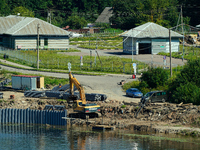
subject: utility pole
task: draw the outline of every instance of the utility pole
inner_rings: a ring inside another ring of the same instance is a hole
[[[49,13],[50,21],[50,25],[51,23],[51,9]]]
[[[37,29],[37,69],[39,69],[39,30],[40,26],[38,22]]]
[[[172,77],[172,65],[171,67],[172,61],[172,60],[171,56],[172,58],[171,53],[171,32],[169,28],[169,44],[170,58],[170,77]]]
[[[184,59],[184,32],[183,23],[183,19],[182,8],[182,4],[181,6],[181,23],[182,27],[183,39],[183,54],[182,59]]]
[[[51,24],[51,10],[48,9],[47,14],[47,22]]]
[[[133,36],[132,38],[132,63],[133,61]],[[132,30],[132,37],[133,35],[133,28]]]

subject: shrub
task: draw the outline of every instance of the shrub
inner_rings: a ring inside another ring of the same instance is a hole
[[[187,65],[185,65],[183,69],[171,83],[169,84],[169,88],[168,92],[170,97],[170,101],[173,102],[179,103],[182,102],[187,103],[200,104],[200,77],[199,79],[200,73],[200,60],[190,60],[192,61],[188,61]]]
[[[138,81],[132,81],[134,82],[129,82],[123,85],[123,89],[126,90],[130,88],[139,88],[139,86],[140,82]]]
[[[148,88],[157,88],[159,86],[164,86],[168,79],[168,72],[165,70],[161,68],[149,68],[148,71],[143,72],[143,74],[141,78],[141,84],[144,84],[146,87],[148,84]]]

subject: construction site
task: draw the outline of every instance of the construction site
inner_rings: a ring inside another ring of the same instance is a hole
[[[111,129],[113,130],[117,128],[126,130],[127,129],[139,131],[143,132],[164,133],[169,134],[167,133],[186,135],[198,136],[200,133],[199,127],[200,123],[199,117],[200,107],[192,104],[182,104],[184,103],[177,104],[167,103],[169,102],[161,103],[147,103],[143,106],[140,102],[128,101],[123,101],[115,99],[109,98],[104,94],[100,93],[85,93],[84,89],[85,87],[80,84],[74,76],[70,72],[69,77],[70,84],[56,86],[51,89],[43,89],[43,78],[37,76],[13,75],[11,79],[17,78],[26,78],[27,81],[29,77],[30,78],[38,78],[42,81],[40,82],[41,88],[37,88],[37,90],[30,90],[26,91],[22,88],[16,89],[17,84],[12,81],[7,79],[1,82],[2,86],[1,90],[1,98],[0,109],[13,109],[11,108],[19,109],[42,110],[52,111],[55,106],[62,106],[62,108],[67,110],[67,116],[61,119],[66,119],[68,126],[85,126],[102,130]],[[10,82],[12,82],[14,88],[7,86],[3,86]],[[33,87],[35,85],[29,84]],[[97,113],[99,115],[93,115]],[[23,84],[23,79],[21,81]],[[19,79],[16,80],[19,82]]]

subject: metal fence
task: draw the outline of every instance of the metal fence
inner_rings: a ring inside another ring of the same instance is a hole
[[[122,73],[133,74],[134,72],[131,62],[118,62],[116,67],[115,62],[110,62],[108,65],[108,62],[104,60],[101,65],[100,61],[96,58],[97,59],[91,58],[85,59],[82,66],[79,59],[77,62],[77,60],[53,58],[50,59],[46,58],[46,60],[41,60],[40,63],[40,68],[51,69],[53,69],[68,70],[67,63],[70,62],[73,69],[73,70],[92,71],[111,72]],[[2,50],[0,46],[0,55],[4,56],[4,54],[8,55],[10,59],[17,61],[24,62],[24,64],[29,65],[35,67],[37,66],[36,61],[37,63],[37,58],[36,56],[32,56],[28,54],[15,50],[3,49]],[[170,66],[169,62],[165,64],[162,62],[156,62],[152,59],[151,61],[139,60],[143,63],[137,63],[137,73],[139,73],[145,70],[147,70],[148,66],[153,67],[160,67],[167,68],[168,70],[169,64]],[[173,64],[172,62],[173,72],[176,72],[182,70],[182,67],[180,68],[184,63],[181,65]],[[156,56],[152,56],[155,58],[156,58]],[[157,57],[161,57],[159,56],[157,56]]]
[[[52,110],[53,111],[45,110],[40,110],[22,109],[0,109],[0,123],[19,123],[36,124],[41,124],[58,125],[62,125],[62,126],[66,125],[66,120],[62,119],[62,117],[67,117],[67,112],[66,110],[62,111],[58,111]]]

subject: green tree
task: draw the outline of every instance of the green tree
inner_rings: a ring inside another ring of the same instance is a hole
[[[13,14],[18,15],[16,14],[20,13],[20,16],[29,17],[34,17],[34,12],[33,12],[26,8],[22,6],[18,6],[20,7],[15,7],[13,10]]]
[[[199,7],[200,5],[200,1],[198,0],[178,0],[180,5],[182,5],[183,15],[185,17],[191,18],[190,19],[190,25],[195,26],[199,24],[200,24],[200,16],[199,18],[200,11]],[[186,23],[184,19],[184,23],[187,24],[187,21]]]
[[[192,61],[188,61],[187,65],[185,65],[183,69],[180,73],[169,86],[169,88],[168,92],[170,95],[170,101],[173,102],[179,103],[182,102],[186,103],[191,102],[195,104],[200,104],[200,77],[199,79],[200,73],[200,60],[190,60]]]
[[[74,29],[78,29],[82,28],[87,25],[87,22],[84,17],[80,17],[76,15],[72,14],[67,20],[66,22],[67,22],[70,27],[70,28]]]
[[[112,23],[123,29],[129,29],[147,22],[154,22],[161,25],[168,27],[171,26],[175,26],[178,18],[178,12],[176,6],[179,2],[176,0],[146,0],[142,1],[138,0],[126,0],[122,1],[114,0],[113,3],[114,10],[114,14],[111,18]]]
[[[156,88],[160,86],[164,86],[166,83],[168,79],[168,72],[165,70],[161,68],[149,68],[148,71],[143,72],[143,74],[141,78],[141,82],[140,85],[141,87],[150,88]]]
[[[10,9],[7,3],[6,4],[6,0],[1,0],[0,3],[0,16],[4,16],[9,14]]]

